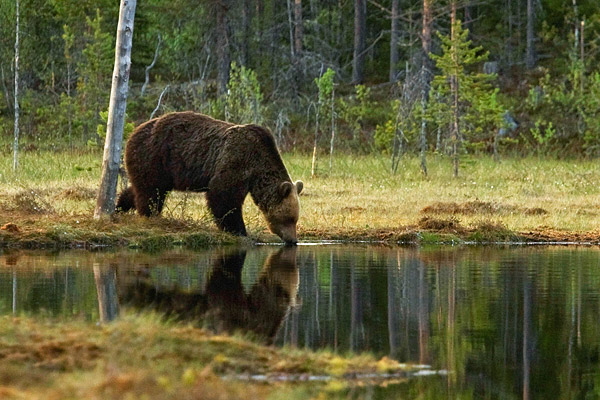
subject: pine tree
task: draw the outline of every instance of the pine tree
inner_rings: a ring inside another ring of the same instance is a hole
[[[498,100],[498,89],[493,87],[491,83],[496,75],[473,72],[474,66],[487,60],[488,52],[484,52],[482,46],[472,47],[472,43],[468,38],[469,30],[463,29],[460,19],[454,23],[454,40],[449,36],[440,35],[442,51],[441,55],[430,54],[440,72],[432,80],[432,93],[430,97],[428,115],[430,120],[438,126],[451,126],[451,133],[452,153],[454,160],[454,175],[458,176],[458,166],[463,140],[476,140],[482,135],[486,136],[495,132],[502,122],[502,107]]]

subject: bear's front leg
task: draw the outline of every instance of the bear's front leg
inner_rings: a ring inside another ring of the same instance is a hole
[[[233,194],[230,196],[226,194],[218,192],[211,192],[210,189],[206,196],[209,207],[219,228],[226,232],[242,236],[246,236],[247,234],[242,214],[243,197],[241,201]]]

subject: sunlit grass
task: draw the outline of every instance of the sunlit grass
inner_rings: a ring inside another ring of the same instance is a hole
[[[303,374],[332,377],[342,391],[347,387],[347,379],[357,373],[399,373],[416,369],[385,358],[379,361],[368,355],[349,355],[342,357],[326,351],[315,352],[297,349],[279,349],[259,344],[240,336],[220,336],[192,326],[172,323],[155,314],[126,314],[113,323],[96,325],[74,320],[64,321],[52,319],[0,316],[0,398],[79,398],[118,399],[127,398],[178,399],[185,398],[236,399],[284,397],[291,392],[300,390],[300,398],[312,398],[322,391],[329,390],[328,386],[312,383],[308,386],[300,387],[284,383],[270,385],[241,381],[234,378],[242,374],[261,375],[282,377]],[[227,380],[217,379],[221,376],[231,377]]]
[[[600,219],[600,190],[597,183],[600,179],[600,164],[592,160],[557,160],[545,158],[509,158],[496,162],[485,156],[464,159],[458,179],[452,176],[451,160],[442,156],[430,156],[428,161],[429,175],[425,178],[420,171],[418,158],[404,157],[396,174],[391,174],[389,157],[382,155],[335,155],[330,171],[328,156],[322,156],[319,160],[316,177],[310,177],[311,157],[303,154],[284,154],[284,159],[293,179],[302,179],[306,189],[301,198],[302,209],[299,227],[300,236],[323,238],[354,238],[379,237],[419,229],[419,221],[424,217],[423,208],[440,203],[455,203],[460,206],[475,201],[490,204],[492,212],[452,213],[428,213],[428,217],[442,219],[454,218],[464,229],[475,229],[483,224],[494,224],[515,232],[541,231],[583,232],[597,232]],[[66,224],[75,229],[94,229],[94,224],[89,222],[95,203],[95,194],[100,174],[100,152],[58,152],[22,152],[18,172],[13,174],[11,157],[0,157],[0,206],[14,213],[0,212],[0,225],[11,221],[20,226],[25,222],[11,220],[17,217],[26,219],[31,226],[46,230],[50,224]],[[163,220],[187,222],[195,230],[215,230],[202,194],[172,193],[166,203]],[[263,216],[249,198],[243,207],[246,223],[253,237],[277,240],[267,231]],[[161,221],[148,223],[141,218],[131,217],[109,228],[126,236],[130,230],[146,229],[151,225],[157,234],[161,229]],[[37,206],[43,211],[31,213]],[[20,205],[14,205],[19,195]]]

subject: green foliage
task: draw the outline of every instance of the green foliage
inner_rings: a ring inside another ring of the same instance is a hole
[[[384,125],[377,125],[375,129],[374,139],[376,148],[382,151],[389,151],[392,147],[395,134],[396,130],[396,125],[395,121],[390,119],[391,120],[386,121]]]
[[[329,67],[321,77],[314,78],[314,82],[317,86],[318,90],[318,101],[317,106],[319,110],[318,114],[319,114],[320,123],[324,125],[331,119],[332,94],[334,89],[334,83],[335,71],[330,68]]]
[[[114,56],[114,40],[111,34],[102,31],[102,17],[98,9],[94,19],[87,17],[88,32],[84,34],[86,44],[82,53],[83,57],[77,66],[78,79],[77,86],[78,117],[82,126],[84,138],[89,138],[92,133],[96,134],[96,128],[100,121],[100,112],[107,106],[110,93],[111,75]]]
[[[600,73],[596,72],[590,76],[587,82],[587,96],[584,96],[583,103],[581,108],[585,125],[584,136],[584,149],[587,154],[598,157],[600,154]]]
[[[340,99],[340,115],[345,124],[349,129],[351,133],[353,142],[357,143],[361,136],[370,117],[376,114],[377,103],[373,101],[370,88],[364,85],[355,85],[355,96],[350,96],[347,100],[343,99]]]
[[[541,146],[546,145],[549,141],[549,140],[553,138],[556,132],[553,126],[552,122],[550,122],[546,125],[542,127],[542,123],[539,121],[535,121],[535,127],[530,130],[533,137]]]
[[[247,123],[251,121],[255,124],[260,124],[263,120],[262,102],[263,98],[258,80],[255,72],[250,69],[243,66],[238,66],[234,61],[231,65],[229,82],[227,86],[227,92],[224,97],[224,112],[226,120],[242,123]]]
[[[332,91],[333,91],[335,71],[330,68],[328,68],[324,74],[320,77],[314,79],[314,81],[318,88],[318,100],[320,104],[324,104],[329,101]]]
[[[389,18],[379,18],[375,4],[367,2],[369,48],[364,67],[364,85],[350,86],[348,80],[352,65],[354,3],[304,2],[302,52],[291,49],[286,2],[266,0],[248,10],[248,2],[229,2],[225,18],[229,58],[233,63],[227,95],[218,96],[214,87],[221,53],[214,33],[219,22],[213,2],[148,0],[137,5],[128,111],[133,121],[140,122],[148,118],[157,103],[161,89],[169,84],[171,88],[161,104],[161,112],[194,110],[237,122],[272,123],[284,113],[290,122],[281,139],[291,146],[305,150],[311,141],[314,106],[311,102],[315,87],[312,79],[326,64],[336,71],[335,108],[336,135],[340,149],[368,151],[374,148],[390,152],[396,135],[402,136],[402,151],[418,149],[413,137],[420,124],[418,95],[391,94],[389,84]],[[434,36],[432,45],[449,62],[440,69],[430,97],[428,133],[430,144],[440,132],[439,150],[443,152],[448,144],[448,119],[451,108],[448,77],[458,67],[460,84],[460,127],[466,150],[489,148],[491,139],[501,124],[497,110],[511,108],[520,121],[520,144],[508,147],[516,151],[545,151],[600,156],[600,140],[597,67],[600,62],[600,3],[596,0],[577,0],[577,16],[571,1],[544,0],[544,12],[536,15],[536,50],[541,56],[533,70],[526,70],[523,64],[525,25],[507,23],[524,11],[514,7],[499,14],[497,10],[507,5],[504,0],[491,0],[478,5],[478,17],[468,25],[475,46],[457,49],[466,56],[452,67],[448,44]],[[23,140],[79,145],[98,140],[96,129],[108,102],[119,4],[108,0],[27,0],[21,7],[21,32],[20,55]],[[0,8],[0,133],[9,141],[12,129],[15,3],[7,1]],[[420,51],[419,24],[400,19],[400,64],[419,66],[414,57]],[[471,77],[485,57],[482,47],[489,51],[501,70],[501,92],[494,90],[494,78],[469,86]],[[320,123],[328,130],[331,119],[330,88],[325,87],[328,71],[318,86],[321,96]],[[151,72],[152,84],[144,97],[138,95],[145,68],[153,61],[158,33],[163,38],[157,62]],[[585,63],[580,60],[580,48],[576,49],[574,29],[584,19],[586,31],[578,36],[584,43]],[[449,32],[449,18],[440,15],[436,19],[436,29],[443,33]],[[533,135],[537,125],[545,140],[543,144]],[[526,102],[527,92],[537,86],[531,93],[536,100]],[[551,122],[554,135],[548,138],[545,132]],[[409,68],[398,76],[406,83]],[[391,98],[400,100],[399,112]]]
[[[600,94],[600,75],[597,71],[588,77],[584,73],[584,65],[572,55],[568,73],[559,78],[553,78],[547,73],[541,78],[535,88],[530,89],[525,106],[526,112],[530,115],[533,126],[529,128],[534,144],[548,150],[549,145],[563,146],[569,142],[583,152],[591,156],[600,156],[600,102],[597,98]]]
[[[97,126],[97,139],[93,138],[88,140],[87,145],[93,147],[103,147],[107,132],[106,131],[108,120],[108,116],[109,112],[108,110],[100,112],[100,116],[101,122]],[[125,142],[133,132],[135,128],[135,124],[132,122],[127,122],[128,118],[127,113],[125,117],[126,121],[124,126],[123,137],[123,142]]]
[[[491,85],[497,76],[475,72],[475,68],[488,58],[488,53],[480,46],[472,47],[472,41],[468,39],[469,31],[463,28],[461,22],[457,21],[454,26],[455,34],[454,40],[448,35],[438,34],[441,41],[442,55],[430,54],[440,72],[433,78],[427,117],[430,122],[445,131],[452,122],[454,111],[451,77],[455,77],[458,94],[458,114],[459,131],[465,141],[476,142],[491,139],[502,125],[502,116],[504,108],[499,100],[499,90]]]

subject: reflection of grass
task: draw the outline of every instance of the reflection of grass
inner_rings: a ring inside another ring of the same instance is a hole
[[[23,317],[0,317],[0,398],[145,398],[159,399],[166,398],[259,398],[290,392],[292,385],[271,385],[242,383],[236,380],[221,380],[216,377],[249,373],[284,376],[290,374],[334,375],[341,378],[340,389],[344,387],[343,378],[356,373],[387,372],[400,372],[407,367],[385,358],[378,361],[369,356],[335,356],[327,352],[316,353],[295,349],[278,349],[261,345],[241,337],[217,336],[193,327],[165,322],[158,315],[127,315],[116,322],[97,326],[78,322],[41,321]],[[330,390],[330,386],[314,385],[303,398],[312,397],[321,390]]]
[[[450,161],[439,156],[429,159],[429,178],[424,178],[420,173],[417,158],[406,158],[395,176],[390,174],[387,156],[335,156],[332,172],[325,168],[318,171],[316,179],[310,177],[310,156],[286,154],[284,158],[292,176],[305,182],[299,231],[301,237],[319,239],[377,239],[391,241],[419,242],[419,233],[448,234],[469,240],[485,241],[495,239],[518,238],[552,240],[599,240],[597,227],[600,220],[600,190],[596,183],[600,177],[600,164],[584,160],[571,161],[530,158],[505,160],[497,164],[486,157],[477,158],[471,163],[465,163],[459,179],[452,178]],[[19,175],[13,175],[10,157],[0,157],[0,226],[12,221],[22,230],[21,235],[0,230],[0,245],[18,241],[19,245],[127,245],[151,249],[167,247],[173,243],[196,247],[233,240],[226,235],[220,235],[214,226],[202,195],[173,193],[167,201],[163,217],[150,220],[133,216],[121,216],[110,222],[96,222],[91,219],[100,172],[100,152],[58,153],[42,151],[21,154]],[[249,199],[244,206],[245,219],[252,236],[261,240],[278,240],[268,233],[264,219],[255,205]],[[455,226],[437,229],[435,222],[423,227],[423,217],[435,221],[455,221]],[[484,226],[503,227],[502,232],[495,228],[492,235],[481,231]],[[436,236],[428,235],[428,242]]]

